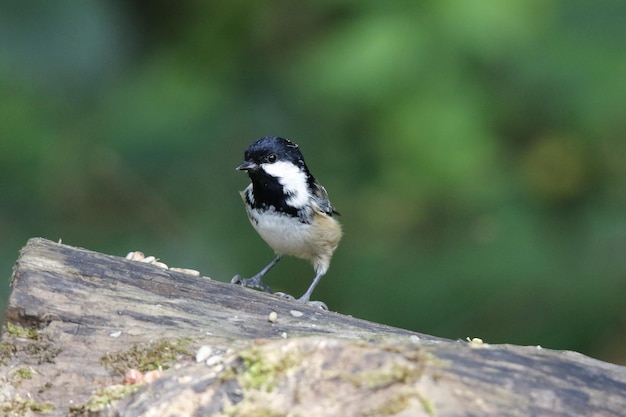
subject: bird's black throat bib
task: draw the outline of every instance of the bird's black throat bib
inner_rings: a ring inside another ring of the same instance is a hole
[[[247,201],[253,208],[265,210],[273,207],[276,211],[285,213],[295,217],[299,216],[298,208],[287,204],[287,200],[290,196],[285,193],[282,185],[277,178],[263,172],[250,174],[252,185],[253,201]]]

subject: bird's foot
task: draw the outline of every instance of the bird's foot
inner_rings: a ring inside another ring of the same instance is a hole
[[[275,292],[273,294],[282,298],[293,301],[297,299],[293,296],[292,295],[281,292]]]
[[[319,308],[327,311],[329,310],[327,306],[324,302],[320,301],[301,301],[304,303],[310,306]],[[299,301],[301,300],[296,300]]]
[[[257,288],[269,293],[271,291],[270,287],[262,282],[262,276],[256,275],[250,278],[244,278],[239,275],[235,275],[231,280],[231,284],[240,284],[245,287],[252,288]]]
[[[291,295],[281,292],[277,292],[273,294],[276,295],[282,298],[298,302],[314,307],[320,308],[324,310],[328,310],[327,306],[324,302],[320,301],[311,301],[307,298],[302,297],[298,299],[297,299]]]

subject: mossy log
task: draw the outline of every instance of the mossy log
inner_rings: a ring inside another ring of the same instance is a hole
[[[595,360],[578,353],[529,347],[452,341],[353,318],[248,289],[147,264],[34,238],[22,251],[14,269],[11,294],[0,344],[0,415],[93,416],[513,416],[624,416],[626,412],[626,368]],[[122,385],[122,381],[135,382],[134,376],[159,368],[153,381]]]

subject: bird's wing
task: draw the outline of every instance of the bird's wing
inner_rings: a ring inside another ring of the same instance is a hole
[[[319,183],[315,182],[313,188],[313,199],[315,203],[319,208],[323,212],[331,216],[334,214],[340,215],[340,213],[335,210],[330,201],[326,189]]]

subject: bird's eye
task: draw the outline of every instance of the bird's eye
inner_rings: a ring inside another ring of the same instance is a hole
[[[273,163],[276,162],[277,158],[277,155],[272,153],[273,154],[268,155],[267,159],[269,163]]]

